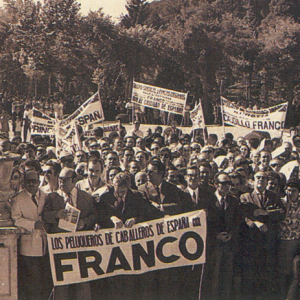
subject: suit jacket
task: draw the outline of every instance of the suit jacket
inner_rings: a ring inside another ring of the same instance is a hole
[[[240,230],[241,216],[240,208],[238,199],[231,195],[226,195],[226,201],[227,205],[226,210],[221,210],[219,202],[214,194],[208,206],[207,223],[207,230],[208,246],[213,247],[210,249],[213,249],[215,245],[223,243],[217,239],[217,235],[221,232],[225,232],[230,233],[232,237],[230,241],[225,244],[231,248],[233,252],[237,251],[237,244]]]
[[[84,191],[91,195],[93,194],[93,191],[89,183],[89,181],[88,179],[85,179],[81,180],[76,183],[76,187],[80,190]],[[94,188],[94,192],[95,191],[100,188],[105,187],[106,185],[102,180],[101,183],[98,187]]]
[[[141,192],[129,189],[125,197],[124,202],[118,204],[118,201],[114,194],[114,188],[112,187],[109,191],[101,196],[97,206],[99,213],[98,223],[99,223],[101,227],[108,228],[113,228],[114,226],[113,222],[109,219],[113,216],[116,216],[124,222],[128,219],[135,218],[137,223],[146,221],[161,217],[162,217],[162,214],[156,210],[156,209],[148,200],[144,198]]]
[[[157,191],[151,182],[147,182],[137,188],[144,194],[144,196],[150,201],[155,202],[158,204],[162,204],[165,215],[174,215],[183,212],[182,201],[182,193],[179,188],[172,184],[164,180],[163,180],[161,185],[160,196],[159,196]]]
[[[274,249],[278,234],[279,222],[285,218],[285,208],[279,196],[279,195],[267,190],[265,192],[265,203],[263,206],[257,194],[254,190],[250,193],[242,194],[240,198],[242,211],[243,219],[247,218],[253,221],[258,221],[264,223],[268,228],[267,232],[261,232],[255,225],[251,228],[244,224],[243,229],[244,232],[243,237],[245,243],[249,246],[249,244],[261,244],[261,246],[269,248]],[[270,213],[265,216],[254,216],[254,211],[260,208],[266,210]]]
[[[65,202],[63,197],[56,192],[54,192],[47,196],[45,200],[45,204],[43,212],[43,220],[48,224],[45,227],[48,233],[52,233],[65,232],[61,229],[58,226],[59,219],[56,216],[57,211],[65,208]],[[92,196],[85,192],[78,189],[77,198],[77,208],[81,211],[80,215],[80,219],[84,220],[85,224],[84,228],[81,230],[89,230],[93,229],[96,222],[97,216],[96,203]]]
[[[20,242],[20,254],[27,256],[41,256],[45,255],[47,247],[47,240],[45,232],[43,229],[35,229],[35,222],[42,219],[42,212],[45,202],[46,194],[39,189],[38,195],[39,193],[38,202],[38,206],[36,206],[29,194],[24,190],[22,190],[11,199],[12,203],[12,210],[11,208],[12,217],[15,226],[25,228],[29,233],[21,235]]]
[[[183,209],[185,211],[193,211],[203,209],[207,210],[208,209],[210,204],[213,200],[214,198],[213,189],[211,186],[205,187],[199,186],[197,187],[198,191],[198,196],[197,203],[193,202],[193,201],[187,188],[182,192],[184,192]]]

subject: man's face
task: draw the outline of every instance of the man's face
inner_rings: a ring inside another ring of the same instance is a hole
[[[275,172],[279,173],[280,169],[281,169],[281,165],[280,161],[276,160],[271,160],[270,162],[270,166]]]
[[[241,145],[246,145],[246,142],[244,138],[238,138],[237,143],[237,144],[240,148]]]
[[[205,148],[207,149],[203,149],[201,153],[204,153],[205,154],[207,159],[210,161],[213,159],[213,150],[210,148]]]
[[[177,185],[179,181],[178,174],[179,176],[178,171],[179,170],[168,170],[168,172],[167,181],[173,184]]]
[[[88,178],[92,186],[95,187],[101,182],[102,166],[100,162],[96,162],[96,163],[93,162],[89,162],[88,167]]]
[[[138,173],[140,171],[140,167],[139,163],[138,163],[134,161],[130,163],[129,172],[130,173],[134,175]]]
[[[26,159],[35,159],[35,155],[36,155],[34,150],[31,148],[27,148],[25,149]]]
[[[134,147],[135,145],[135,140],[132,138],[128,138],[126,141],[126,142],[125,146],[128,147]]]
[[[63,170],[62,170],[59,176],[59,187],[62,191],[66,193],[70,193],[73,189],[75,186],[75,179],[72,178],[72,172],[66,172]]]
[[[118,150],[122,149],[123,145],[123,141],[121,139],[117,138],[116,140],[115,138],[114,145],[114,149]]]
[[[115,195],[121,198],[122,198],[127,194],[128,188],[127,186],[118,186],[114,184],[114,187]]]
[[[145,166],[146,162],[146,158],[145,154],[144,154],[141,152],[136,155],[136,160],[139,161],[142,166]]]
[[[158,156],[159,154],[159,149],[160,149],[158,144],[152,144],[151,147],[150,151],[151,151],[152,156]]]
[[[177,158],[174,162],[174,166],[179,170],[186,168],[186,164],[184,160],[181,158]]]
[[[118,166],[118,161],[116,155],[112,153],[111,153],[107,155],[106,160],[106,165],[107,167]]]
[[[257,172],[254,176],[254,187],[258,189],[258,191],[263,192],[265,190],[268,183],[268,180],[266,174],[262,172]]]
[[[39,159],[46,155],[47,152],[45,148],[39,148],[37,151],[37,158]]]
[[[112,183],[114,178],[118,173],[118,170],[114,169],[110,170],[108,175],[109,181],[109,183]]]
[[[209,180],[210,174],[210,170],[209,168],[204,166],[200,166],[199,171],[200,169],[199,178],[199,183],[202,185],[207,185]]]
[[[240,191],[241,185],[239,178],[231,178],[231,184],[232,182],[230,189],[230,191],[233,195],[238,196]]]
[[[299,191],[296,187],[287,187],[285,191],[285,192],[288,197],[292,202],[296,202],[298,201]]]
[[[218,177],[218,181],[219,181],[216,186],[216,187],[218,191],[221,196],[226,196],[230,191],[231,181],[229,176],[225,174],[220,174]]]
[[[26,173],[26,178],[24,182],[25,189],[30,193],[32,194],[36,194],[38,191],[39,183],[40,185],[39,177],[38,173],[29,171],[27,175]]]
[[[86,157],[83,151],[77,151],[75,154],[76,162],[77,164],[82,162],[86,162]]]
[[[229,164],[232,165],[233,165],[235,158],[235,154],[233,153],[229,153],[228,152],[227,157],[229,161]]]
[[[200,145],[192,145],[191,149],[193,154],[196,153],[196,154],[200,154],[201,149]]]
[[[260,160],[262,167],[266,167],[269,166],[270,158],[271,160],[269,152],[263,151],[262,151],[260,155]]]
[[[53,168],[54,167],[48,166],[44,171],[44,178],[46,182],[46,183],[53,182],[56,180],[57,180],[57,174],[56,176]]]
[[[62,157],[61,160],[62,167],[73,168],[74,166],[74,159],[72,155],[68,155],[70,156]]]
[[[189,158],[191,154],[191,147],[189,145],[185,145],[184,147],[183,145],[182,154],[182,155],[188,159],[189,159]]]
[[[134,152],[130,150],[126,150],[124,153],[123,159],[124,163],[128,163],[132,161],[134,157]]]
[[[142,138],[138,138],[136,141],[136,147],[138,147],[144,150],[145,146],[145,142]]]
[[[171,157],[170,159],[170,153],[167,151],[162,151],[161,153],[160,151],[160,155],[161,161],[164,163],[162,164],[168,165],[170,161]]]
[[[190,187],[192,189],[196,189],[197,185],[198,187],[199,172],[198,170],[188,169],[185,178],[187,182],[188,187]]]
[[[159,185],[161,182],[163,178],[163,177],[160,171],[159,171],[157,166],[152,166],[154,165],[149,164],[146,171],[148,179],[151,183],[155,185]]]
[[[143,184],[147,182],[147,175],[144,173],[137,173],[135,177],[135,182],[137,187],[138,187]]]
[[[267,183],[267,185],[266,189],[276,193],[278,192],[279,185],[278,180],[277,178],[270,178]]]

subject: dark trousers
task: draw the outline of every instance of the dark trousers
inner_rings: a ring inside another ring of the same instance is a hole
[[[51,294],[52,286],[51,272],[50,268],[49,257],[47,253],[45,256],[38,257],[34,257],[19,255],[19,275],[18,273],[19,280],[19,299],[34,300],[47,300]]]

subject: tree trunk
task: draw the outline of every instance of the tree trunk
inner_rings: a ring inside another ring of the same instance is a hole
[[[51,96],[52,92],[51,83],[52,85],[52,80],[51,79],[52,75],[50,72],[48,75],[48,95]]]

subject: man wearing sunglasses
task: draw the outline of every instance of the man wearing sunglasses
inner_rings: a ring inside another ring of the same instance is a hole
[[[239,234],[239,226],[241,221],[241,217],[238,199],[231,195],[230,194],[231,181],[229,175],[223,171],[215,175],[215,186],[216,190],[214,194],[214,198],[210,202],[208,206],[207,223],[207,262],[205,278],[210,278],[211,282],[209,283],[211,299],[233,299],[233,280],[234,262],[237,255],[237,245]]]
[[[45,200],[45,206],[43,212],[43,219],[46,224],[45,229],[46,227],[48,233],[53,233],[64,232],[64,230],[58,227],[60,219],[65,219],[67,215],[66,209],[65,208],[67,203],[75,207],[80,210],[80,217],[77,226],[77,231],[84,230],[92,230],[96,222],[97,216],[95,199],[84,191],[80,190],[75,187],[76,181],[76,174],[74,170],[70,168],[63,168],[59,175],[59,190],[47,196]],[[91,294],[89,283],[79,283],[81,284],[59,286],[54,288],[54,298],[57,300],[62,300],[71,299],[69,296],[72,292],[70,291],[74,289],[76,297],[72,299],[83,300],[91,300]]]
[[[46,185],[42,186],[41,189],[44,193],[49,194],[58,190],[59,188],[58,179],[61,168],[60,164],[51,160],[48,160],[43,168],[44,175],[44,179],[46,183]]]
[[[20,255],[19,259],[20,263],[20,280],[19,285],[23,287],[26,299],[33,300],[48,299],[51,291],[50,268],[47,251],[47,241],[46,234],[44,230],[44,223],[42,219],[42,212],[45,202],[46,194],[39,189],[39,174],[35,171],[30,170],[24,174],[24,189],[12,198],[12,217],[15,226],[20,227],[26,230],[26,234],[21,235],[20,240]]]

